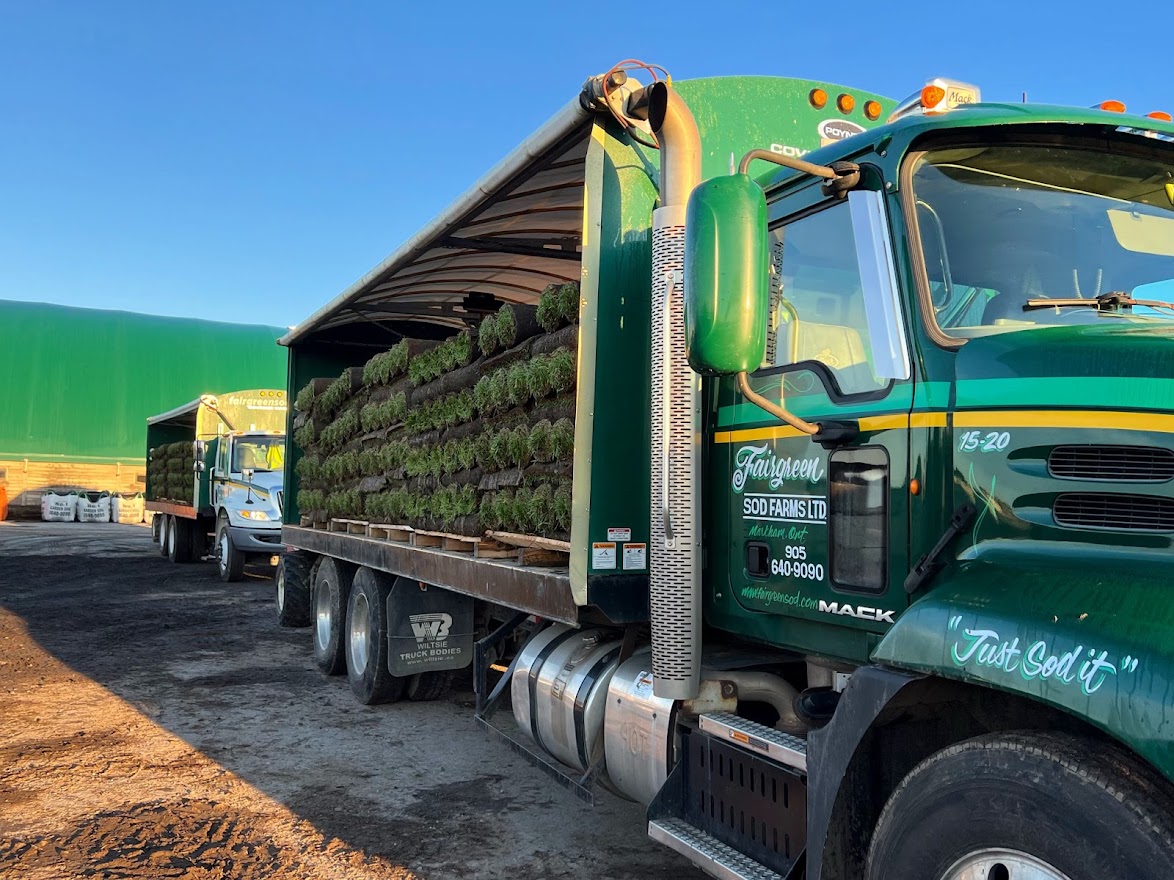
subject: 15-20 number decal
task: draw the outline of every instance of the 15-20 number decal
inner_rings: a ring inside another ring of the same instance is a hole
[[[966,452],[992,452],[1003,451],[1009,446],[1011,439],[1010,432],[992,432],[984,433],[976,430],[962,433],[960,437],[959,451]]]

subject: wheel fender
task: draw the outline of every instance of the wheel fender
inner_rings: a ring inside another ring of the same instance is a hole
[[[872,661],[889,666],[969,682],[1028,697],[1086,720],[1137,752],[1170,779],[1174,773],[1174,739],[1159,734],[1167,725],[1169,688],[1174,678],[1174,658],[1167,647],[1174,641],[1174,604],[1169,601],[1169,585],[1156,578],[1122,580],[1109,570],[1040,569],[1015,572],[1008,567],[975,562],[939,584],[902,614],[874,651]]]
[[[825,727],[814,730],[808,735],[808,765],[809,769],[807,815],[807,864],[806,877],[810,880],[822,880],[825,848],[837,799],[855,754],[878,717],[906,686],[922,679],[921,675],[866,665],[853,673],[831,720]]]

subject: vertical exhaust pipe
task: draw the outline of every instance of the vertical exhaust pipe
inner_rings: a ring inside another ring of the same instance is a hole
[[[690,699],[698,694],[701,668],[701,608],[700,401],[697,377],[686,360],[683,311],[684,244],[687,198],[701,178],[701,145],[696,123],[684,100],[668,85],[659,81],[645,89],[639,100],[646,102],[647,119],[660,144],[660,207],[653,212],[651,334],[651,497],[650,598],[654,691],[657,698]]]

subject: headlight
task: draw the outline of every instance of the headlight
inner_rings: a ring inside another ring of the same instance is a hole
[[[248,520],[261,521],[266,521],[270,519],[270,515],[266,511],[260,510],[242,510],[238,512],[241,517]]]

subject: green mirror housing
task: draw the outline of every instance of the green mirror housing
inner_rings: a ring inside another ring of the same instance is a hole
[[[769,245],[766,198],[761,187],[747,174],[736,174],[707,180],[692,191],[687,204],[684,273],[684,321],[688,362],[694,371],[707,375],[727,375],[757,370],[765,354],[769,303]]]

